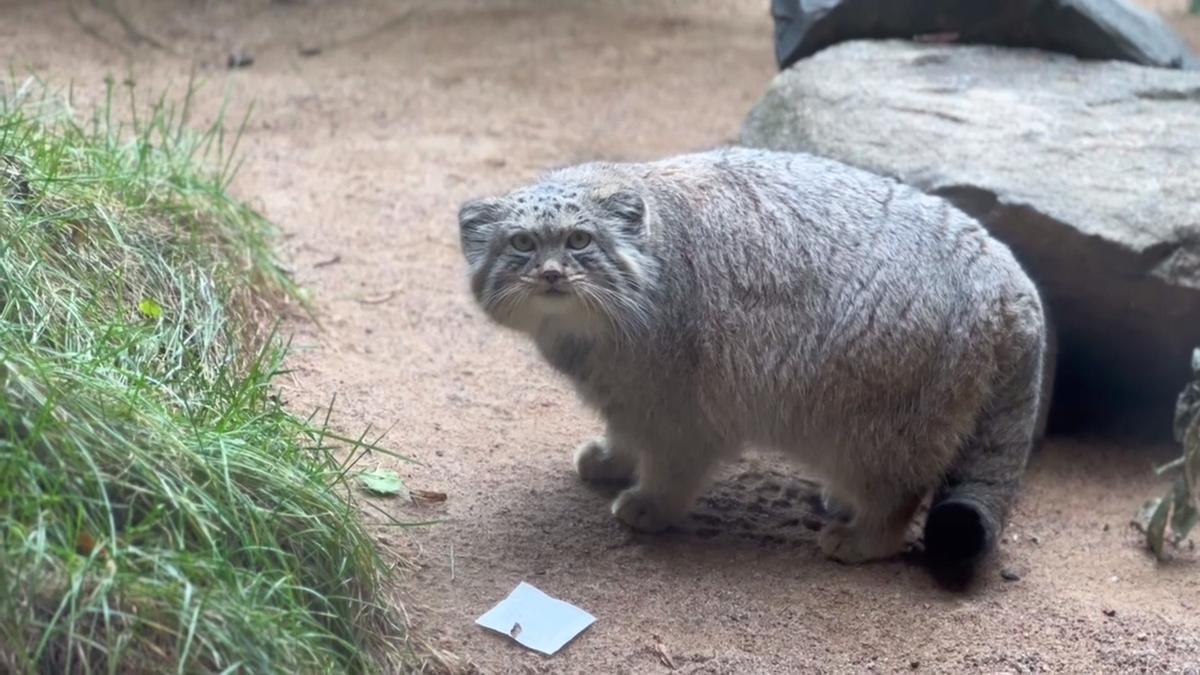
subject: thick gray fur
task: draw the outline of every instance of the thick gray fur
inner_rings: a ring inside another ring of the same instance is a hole
[[[726,148],[641,164],[586,164],[559,170],[503,197],[470,201],[459,211],[462,243],[474,295],[493,321],[530,335],[549,364],[569,377],[581,395],[606,421],[607,433],[576,450],[576,467],[584,480],[633,482],[613,502],[614,515],[638,530],[660,530],[684,517],[715,465],[751,445],[781,450],[823,477],[831,498],[852,508],[852,520],[827,524],[819,539],[826,555],[855,563],[894,555],[904,548],[906,531],[922,497],[967,500],[979,513],[979,534],[994,544],[1010,509],[1029,454],[1038,416],[1046,328],[1038,292],[1005,245],[947,202],[886,178],[815,156]],[[580,251],[565,245],[574,230],[591,236]]]

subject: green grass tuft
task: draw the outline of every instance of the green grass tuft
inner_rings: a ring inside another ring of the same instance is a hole
[[[351,503],[347,467],[336,460],[323,427],[284,411],[272,386],[285,352],[268,324],[298,293],[272,255],[270,227],[259,215],[227,195],[237,135],[226,136],[220,120],[202,133],[188,131],[190,93],[178,109],[161,99],[146,112],[132,101],[133,86],[109,83],[107,103],[87,123],[79,123],[64,100],[29,82],[0,89],[0,641],[0,672],[352,672],[391,667],[380,660],[404,643],[403,627],[383,600],[387,572]],[[134,124],[121,127],[112,118],[128,94]]]

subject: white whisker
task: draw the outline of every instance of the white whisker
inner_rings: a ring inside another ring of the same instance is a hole
[[[641,300],[597,285],[588,283],[579,285],[580,292],[589,296],[597,305],[613,327],[618,338],[633,342],[637,334],[650,328],[650,313]]]
[[[528,284],[512,283],[494,290],[485,296],[483,300],[483,305],[489,312],[499,319],[505,319],[511,316],[511,310],[528,298],[529,293]]]

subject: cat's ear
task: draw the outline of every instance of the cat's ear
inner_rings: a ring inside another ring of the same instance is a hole
[[[507,217],[509,206],[500,198],[480,198],[467,201],[459,209],[458,217],[462,249],[469,261],[473,262],[487,250],[495,225]]]
[[[641,235],[645,229],[646,206],[643,198],[635,190],[621,189],[598,198],[599,204],[603,211],[619,223],[626,233],[632,235]]]
[[[479,198],[466,201],[459,209],[458,217],[460,229],[464,235],[468,233],[486,229],[505,218],[507,214],[507,206],[501,198]]]

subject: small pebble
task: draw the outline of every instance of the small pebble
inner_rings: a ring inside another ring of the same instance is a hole
[[[1031,542],[1036,545],[1041,543],[1040,542],[1040,538],[1036,535],[1032,535],[1030,538]]]
[[[913,660],[909,662],[909,668],[913,670],[917,670],[920,666],[920,662],[916,660]]]
[[[1149,636],[1146,633],[1142,632],[1140,633],[1139,633],[1135,636],[1138,641],[1147,641]]]
[[[1106,608],[1102,610],[1104,615],[1110,617],[1114,617],[1117,613],[1115,609],[1111,608]]]
[[[1105,523],[1102,528],[1104,532],[1108,532],[1110,529],[1110,525],[1106,523]]]
[[[1018,581],[1022,578],[1019,574],[1009,569],[1002,569],[1000,573],[1001,578],[1006,581],[1013,582]]]

